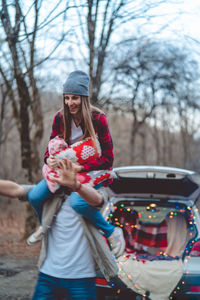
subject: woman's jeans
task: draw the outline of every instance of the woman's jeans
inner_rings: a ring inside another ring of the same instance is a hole
[[[70,279],[62,279],[50,276],[43,273],[39,273],[38,280],[36,285],[34,294],[32,300],[96,300],[96,285],[95,278]]]
[[[70,204],[73,209],[79,214],[89,220],[98,228],[102,230],[105,236],[105,237],[109,237],[113,232],[115,227],[111,224],[108,223],[103,217],[101,213],[98,208],[96,208],[90,205],[76,193],[72,192],[70,196]],[[29,201],[36,212],[39,218],[40,223],[41,223],[42,215],[42,210],[44,202],[50,195],[53,195],[48,188],[48,186],[45,179],[44,179],[38,183],[28,194],[28,197]],[[94,187],[96,189],[100,188],[103,184],[100,184]]]
[[[51,195],[53,195],[50,191],[47,184],[45,179],[43,179],[35,186],[29,192],[27,196],[29,200],[30,204],[31,204],[35,211],[38,216],[40,222],[41,224],[42,218],[42,211],[43,205],[46,199]]]

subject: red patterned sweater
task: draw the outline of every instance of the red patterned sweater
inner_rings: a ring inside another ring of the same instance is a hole
[[[101,113],[97,111],[93,111],[92,114],[92,118],[94,129],[98,137],[101,148],[102,154],[102,156],[87,163],[83,165],[85,170],[86,171],[99,170],[108,169],[112,167],[114,158],[113,149],[113,144],[112,140],[108,126],[107,120],[105,114]],[[50,139],[57,137],[55,136],[59,136],[63,137],[64,125],[63,120],[63,116],[61,112],[58,112],[54,117]],[[49,156],[48,146],[45,152],[44,159],[44,160],[46,164],[46,160]]]

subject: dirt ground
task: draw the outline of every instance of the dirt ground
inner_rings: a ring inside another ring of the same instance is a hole
[[[37,260],[40,249],[40,244],[32,246],[28,246],[23,238],[24,234],[24,228],[26,212],[25,204],[19,203],[15,200],[3,201],[0,198],[0,300],[28,300],[32,298],[34,287],[36,283],[38,270],[37,269]]]

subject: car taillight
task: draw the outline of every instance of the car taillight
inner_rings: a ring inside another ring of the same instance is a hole
[[[106,279],[98,278],[96,278],[96,284],[103,285],[107,285],[108,283]]]
[[[200,286],[190,286],[190,291],[193,292],[200,292]]]

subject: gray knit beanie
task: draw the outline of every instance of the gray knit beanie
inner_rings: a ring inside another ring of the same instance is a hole
[[[90,81],[89,77],[85,72],[78,70],[69,74],[69,75],[66,81],[63,86],[63,94],[72,94],[76,95],[89,96],[89,81]]]

